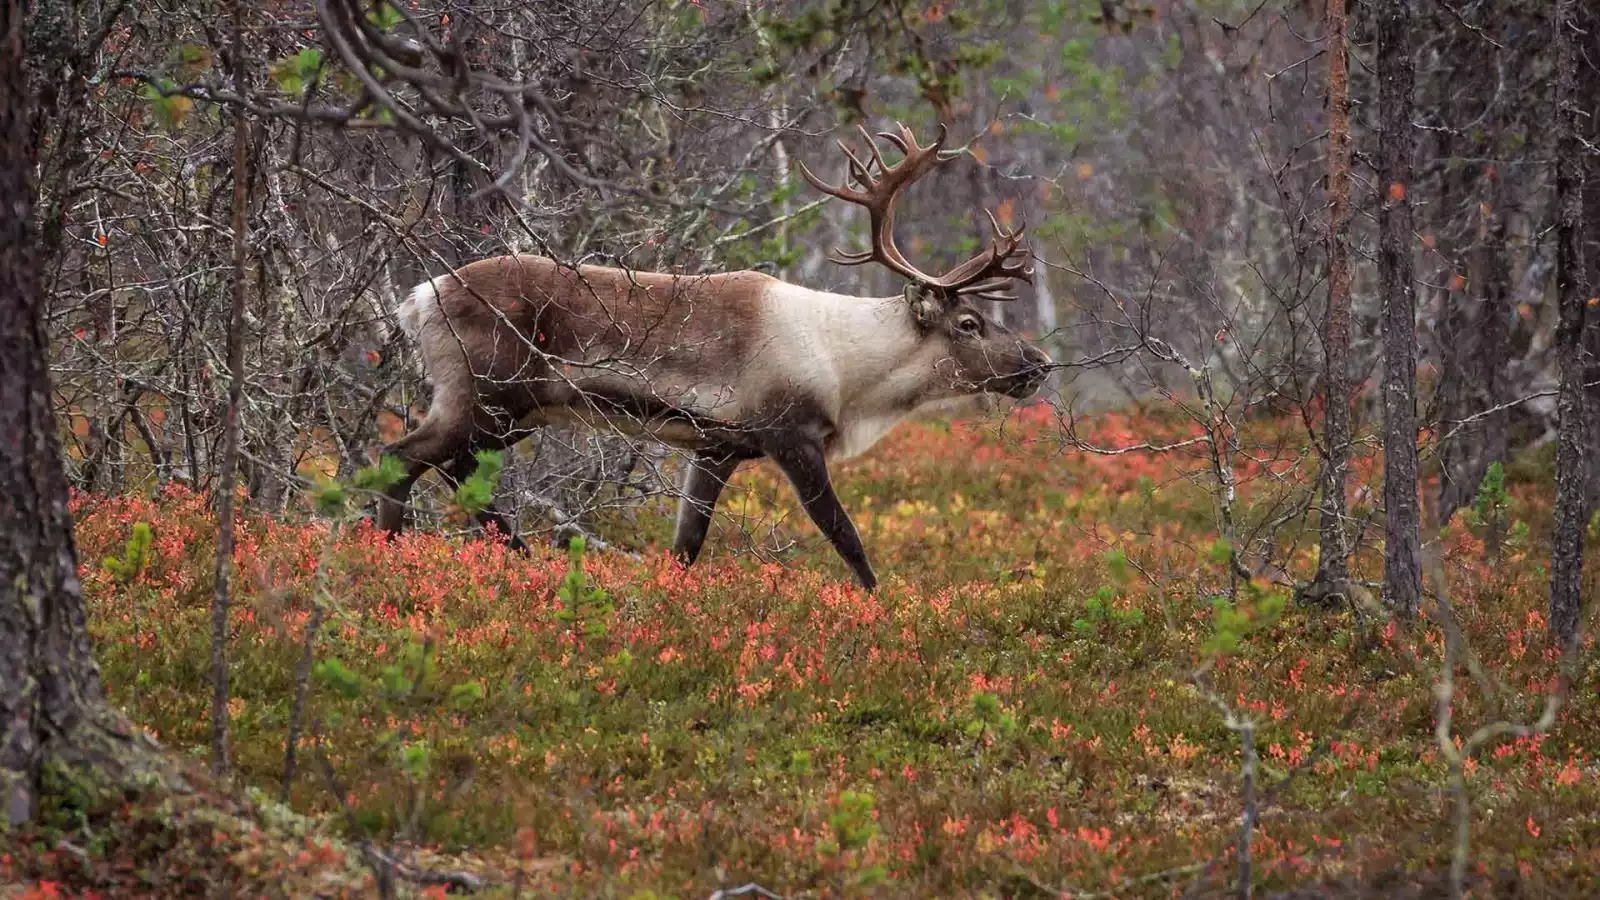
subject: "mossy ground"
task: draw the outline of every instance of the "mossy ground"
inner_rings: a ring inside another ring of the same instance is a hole
[[[86,870],[54,850],[11,857],[0,878],[49,878],[90,889],[128,857],[182,888],[325,884],[326,893],[371,889],[339,837],[424,847],[525,896],[696,897],[752,879],[787,896],[1176,896],[1230,891],[1241,802],[1239,739],[1189,677],[1209,657],[1215,694],[1256,723],[1263,802],[1253,845],[1260,892],[1345,884],[1378,897],[1435,891],[1452,846],[1446,771],[1433,735],[1441,630],[1428,620],[1411,629],[1352,610],[1277,609],[1286,589],[1262,580],[1219,606],[1230,579],[1204,460],[1187,455],[1099,457],[1061,452],[1052,420],[1027,416],[985,425],[908,425],[837,477],[885,584],[874,597],[856,591],[776,474],[763,466],[740,473],[702,564],[684,573],[665,559],[666,509],[601,523],[600,535],[643,556],[589,553],[575,594],[564,553],[521,558],[487,542],[414,532],[391,545],[361,526],[344,531],[328,552],[326,523],[243,518],[233,636],[233,740],[240,781],[276,796],[297,663],[321,564],[331,611],[319,637],[308,722],[314,724],[292,792],[293,826],[271,825],[256,806],[205,832],[198,811],[171,806],[168,823],[135,804],[98,810],[100,829],[155,842],[161,853],[110,847]],[[93,629],[112,699],[169,746],[203,759],[209,697],[207,609],[213,524],[202,497],[171,491],[158,499],[81,497],[75,501]],[[1484,895],[1585,896],[1600,892],[1600,720],[1591,640],[1566,712],[1548,736],[1494,744],[1470,765],[1475,885]],[[1492,568],[1475,529],[1458,519],[1443,548],[1454,602],[1467,636],[1491,675],[1493,698],[1463,674],[1453,710],[1465,728],[1496,714],[1533,719],[1558,666],[1544,633],[1549,482],[1511,479],[1510,516],[1527,524]],[[1240,521],[1248,527],[1279,518],[1316,474],[1291,425],[1253,423],[1239,458]],[[1179,423],[1112,413],[1085,435],[1101,442],[1187,434]],[[1295,579],[1313,572],[1315,538],[1292,516],[1275,527]],[[141,521],[153,526],[148,562],[133,577],[106,566]],[[1356,577],[1376,579],[1382,550],[1363,542]],[[1376,462],[1358,459],[1354,481],[1375,489]],[[321,753],[331,763],[340,797],[313,761]]]

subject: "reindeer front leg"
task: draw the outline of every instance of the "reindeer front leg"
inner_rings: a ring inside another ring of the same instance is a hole
[[[822,442],[811,438],[789,434],[777,436],[764,448],[791,482],[810,517],[853,571],[860,584],[870,593],[877,587],[877,581],[856,529],[834,491],[828,471]]]
[[[672,553],[686,566],[692,565],[701,551],[717,501],[727,482],[743,459],[734,453],[722,451],[700,451],[695,454],[688,467],[678,508]]]

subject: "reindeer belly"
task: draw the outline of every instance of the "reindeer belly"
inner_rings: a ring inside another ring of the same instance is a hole
[[[520,424],[525,428],[547,425],[562,425],[583,427],[599,431],[612,431],[633,437],[644,438],[682,449],[698,449],[714,443],[704,426],[687,420],[666,415],[643,419],[629,414],[607,413],[570,407],[559,407],[541,410],[524,418]]]
[[[705,385],[684,389],[647,385],[637,380],[612,377],[551,381],[535,392],[541,399],[518,423],[524,428],[558,424],[580,426],[596,430],[610,430],[657,441],[683,449],[696,449],[728,443],[730,435],[739,434],[737,415],[739,406],[730,387]]]

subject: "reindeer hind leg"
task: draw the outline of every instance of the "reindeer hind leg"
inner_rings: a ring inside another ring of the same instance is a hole
[[[404,529],[408,501],[415,482],[430,468],[438,468],[455,459],[470,446],[472,437],[472,422],[466,415],[446,415],[452,407],[436,402],[434,409],[417,429],[383,448],[382,455],[399,458],[406,466],[405,476],[386,489],[378,504],[377,526],[394,536]]]
[[[472,476],[479,467],[477,453],[484,450],[502,450],[517,443],[530,432],[525,430],[519,433],[477,439],[452,462],[449,476],[454,484],[459,484]],[[491,501],[473,515],[481,528],[487,530],[491,524],[506,541],[509,549],[526,554],[529,548],[520,535],[515,523],[501,511],[491,497]]]

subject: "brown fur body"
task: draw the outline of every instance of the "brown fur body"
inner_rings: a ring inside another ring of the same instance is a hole
[[[417,289],[399,312],[403,328],[421,343],[422,357],[436,400],[428,422],[455,432],[471,427],[490,436],[561,422],[576,422],[648,433],[686,450],[704,446],[710,437],[685,420],[707,406],[694,392],[714,384],[728,393],[726,374],[748,368],[752,333],[770,277],[754,272],[681,276],[588,266],[568,268],[538,256],[508,256],[477,261]]]
[[[506,256],[478,261],[416,287],[395,313],[403,331],[419,343],[434,402],[422,426],[384,450],[406,462],[406,476],[379,503],[379,525],[392,533],[403,528],[405,502],[416,479],[430,467],[459,482],[476,469],[476,451],[510,446],[543,424],[570,423],[647,435],[691,452],[678,512],[673,552],[691,565],[703,544],[717,498],[741,461],[772,458],[793,484],[807,512],[869,591],[878,583],[854,527],[832,488],[827,461],[859,454],[905,417],[938,404],[986,393],[1022,398],[1036,393],[1050,369],[1050,358],[973,305],[982,299],[1009,299],[1000,288],[1032,277],[1021,229],[1005,230],[992,218],[997,237],[983,252],[939,276],[925,274],[906,260],[893,243],[894,206],[900,191],[940,162],[945,130],[925,148],[904,127],[881,135],[905,155],[900,164],[888,165],[873,142],[870,163],[845,148],[854,188],[829,186],[801,165],[801,173],[820,191],[869,209],[873,249],[835,257],[846,264],[878,262],[911,282],[901,297],[865,298],[815,291],[754,272],[678,275],[589,266],[571,267],[539,256]],[[480,514],[522,545],[507,521],[491,508]]]
[[[587,266],[572,268],[535,255],[484,259],[418,286],[395,312],[402,329],[418,343],[434,401],[422,426],[384,450],[407,462],[407,477],[380,503],[379,526],[400,531],[411,484],[430,467],[462,480],[475,468],[475,451],[512,445],[540,426],[560,423],[612,428],[653,438],[693,453],[680,505],[675,550],[687,564],[698,555],[719,492],[741,461],[771,456],[795,485],[810,514],[868,588],[877,583],[853,527],[833,492],[825,461],[861,453],[903,418],[921,409],[985,392],[1024,398],[1038,389],[1050,359],[959,297],[920,287],[891,298],[861,298],[806,289],[753,271],[689,276]],[[482,517],[512,534],[509,524],[491,508]]]

